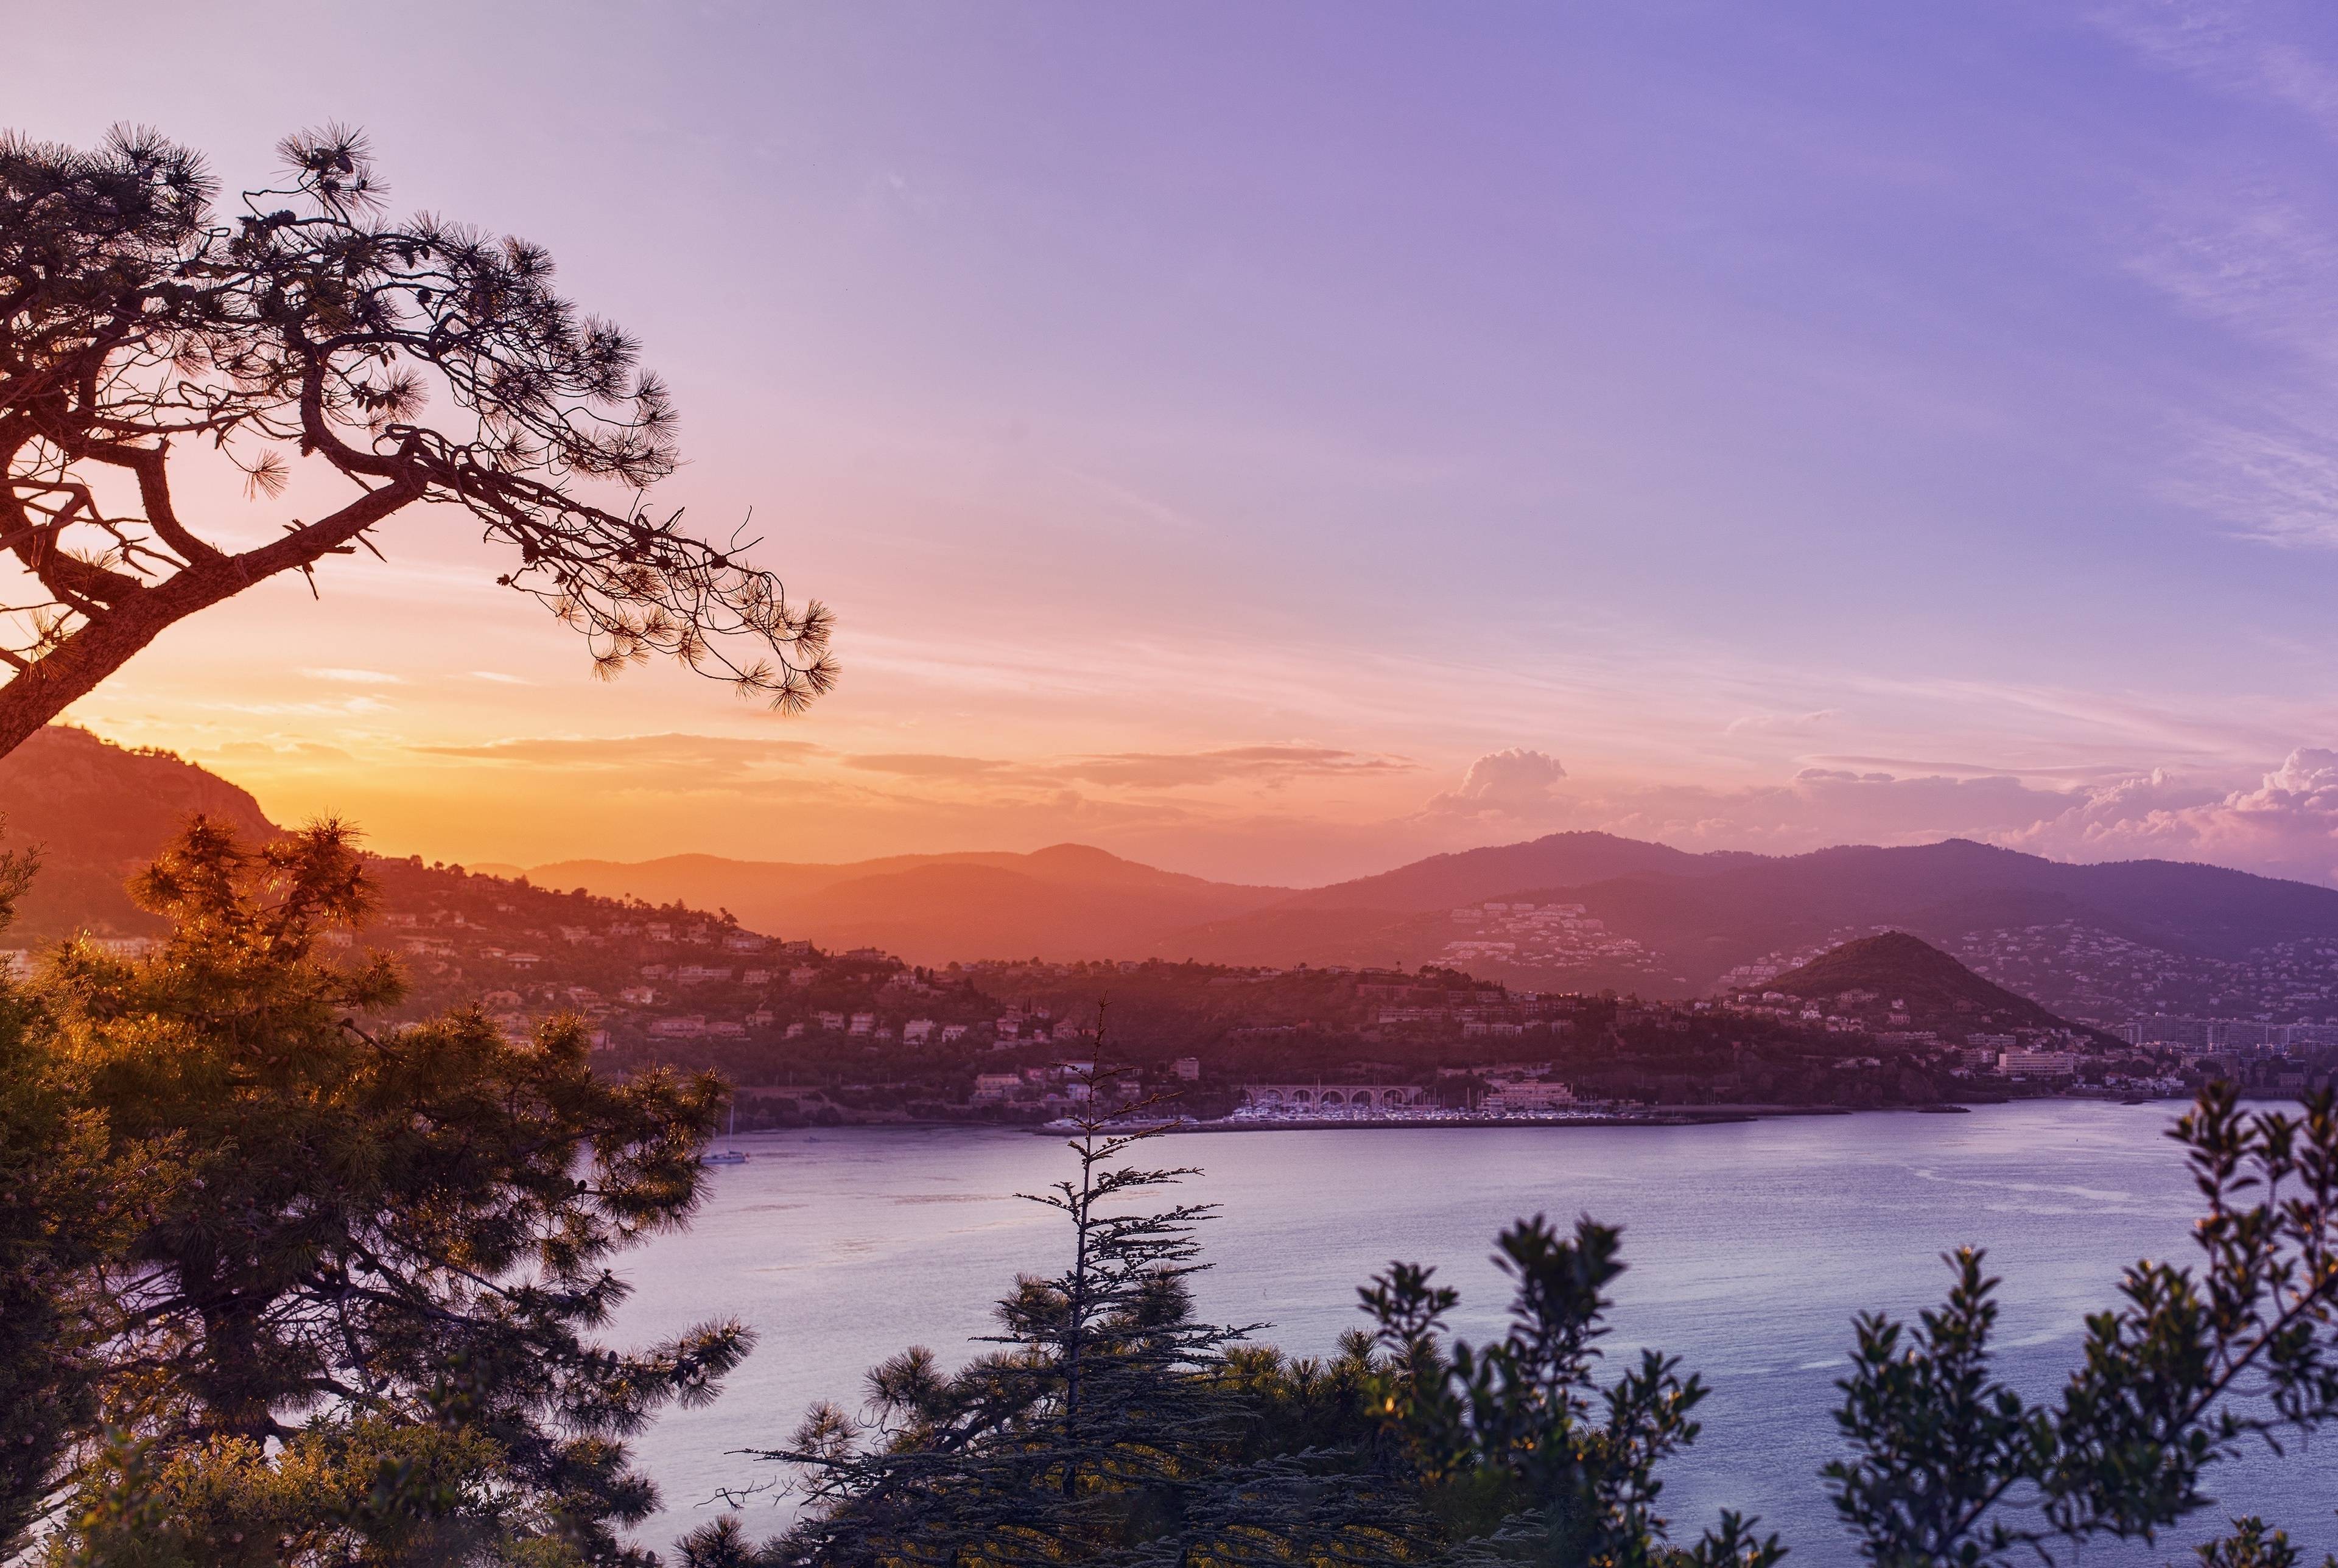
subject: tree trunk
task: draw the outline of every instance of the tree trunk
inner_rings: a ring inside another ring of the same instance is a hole
[[[410,475],[364,495],[329,516],[253,550],[188,565],[164,581],[110,603],[0,690],[0,756],[5,756],[126,663],[171,625],[284,571],[312,564],[423,494],[423,481]]]

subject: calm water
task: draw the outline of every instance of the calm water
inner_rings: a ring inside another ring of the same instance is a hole
[[[1353,1289],[1393,1257],[1430,1262],[1464,1294],[1457,1326],[1473,1338],[1496,1333],[1506,1298],[1488,1257],[1495,1230],[1522,1212],[1621,1222],[1631,1269],[1618,1283],[1610,1360],[1648,1344],[1678,1355],[1712,1385],[1701,1442],[1666,1473],[1676,1535],[1690,1539],[1724,1504],[1760,1514],[1808,1564],[1855,1562],[1815,1475],[1840,1449],[1830,1415],[1855,1311],[1880,1308],[1910,1316],[1946,1288],[1940,1251],[1965,1241],[1986,1246],[2003,1285],[2000,1337],[2007,1376],[2034,1395],[2052,1388],[2077,1356],[2082,1315],[2110,1301],[2121,1265],[2141,1256],[2186,1256],[2193,1196],[2176,1147],[2164,1137],[2171,1109],[2060,1102],[1979,1109],[1964,1117],[1878,1113],[1688,1128],[1248,1132],[1161,1140],[1158,1161],[1203,1165],[1186,1191],[1224,1208],[1204,1234],[1213,1269],[1198,1282],[1203,1308],[1220,1320],[1272,1321],[1263,1338],[1295,1352],[1321,1353],[1361,1318]],[[864,1368],[911,1343],[961,1357],[1017,1269],[1055,1269],[1060,1238],[1054,1217],[1016,1199],[1066,1171],[1061,1144],[1017,1132],[846,1129],[738,1137],[753,1162],[714,1171],[713,1195],[693,1230],[632,1254],[625,1270],[639,1288],[618,1324],[621,1337],[648,1337],[709,1316],[737,1315],[759,1328],[763,1344],[709,1409],[670,1414],[638,1445],[669,1509],[648,1535],[659,1542],[711,1516],[710,1492],[771,1472],[728,1450],[782,1441],[807,1403],[825,1396],[854,1406]],[[2338,1545],[2338,1436],[2281,1461],[2254,1459],[2222,1473],[2215,1489],[2229,1511],[2259,1511],[2320,1552]],[[2157,1552],[2094,1550],[2090,1563],[2161,1562],[2186,1553],[2166,1543]],[[756,1504],[749,1522],[775,1526],[782,1515]]]

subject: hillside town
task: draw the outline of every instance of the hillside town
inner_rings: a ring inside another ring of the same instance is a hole
[[[1331,1083],[1341,1098],[1309,1093],[1311,1112],[1515,1115],[1644,1107],[1909,1105],[2035,1093],[2177,1094],[2212,1075],[2269,1093],[2294,1093],[2327,1079],[2338,1045],[2330,1027],[2164,1016],[2125,1021],[2112,1030],[2058,1016],[1929,948],[1946,980],[1908,973],[1914,996],[1854,985],[1823,996],[1798,995],[1791,965],[1701,1001],[1658,1002],[1619,992],[1545,993],[1478,979],[1449,962],[1414,970],[1116,962],[987,961],[916,967],[874,947],[827,952],[807,941],[749,931],[725,914],[615,900],[407,859],[378,862],[383,912],[350,945],[396,954],[410,978],[410,1013],[475,1004],[516,1034],[560,1012],[582,1016],[606,1072],[712,1067],[737,1084],[739,1126],[898,1120],[1045,1122],[1086,1100],[1098,1054],[1134,1071],[1112,1080],[1126,1097],[1173,1098],[1182,1112],[1204,1121],[1297,1107],[1296,1090]],[[1485,909],[1496,930],[1524,925],[1539,941],[1610,941],[1576,909]],[[2003,973],[2019,949],[2002,940],[1979,955]]]
[[[1169,1099],[1194,1119],[1577,1116],[1649,1107],[1906,1105],[2038,1093],[2176,1095],[2214,1076],[2278,1094],[2325,1083],[2338,1059],[2338,1024],[2161,1013],[2115,1021],[2055,1015],[2021,990],[2049,963],[2140,966],[2147,951],[2084,928],[1999,930],[1958,946],[1973,995],[1905,995],[1868,985],[1809,995],[1790,978],[1805,965],[1885,936],[1864,931],[1739,967],[1716,996],[1686,1002],[1650,1001],[1628,991],[1547,992],[1473,977],[1463,960],[1595,953],[1629,959],[1634,947],[1576,906],[1489,902],[1452,912],[1471,933],[1420,970],[1038,960],[912,965],[874,946],[837,951],[746,929],[729,915],[565,892],[413,858],[376,861],[383,909],[370,926],[337,941],[396,956],[408,978],[408,1015],[475,1004],[514,1036],[560,1013],[584,1019],[604,1072],[713,1068],[737,1084],[740,1127],[913,1120],[1045,1122],[1086,1101],[1098,1052],[1133,1071],[1110,1080],[1124,1098]],[[2254,971],[2289,977],[2301,1013],[2319,1003],[2320,950],[2260,958]],[[150,949],[153,937],[93,938],[126,956]],[[20,948],[0,960],[25,969],[38,954]]]

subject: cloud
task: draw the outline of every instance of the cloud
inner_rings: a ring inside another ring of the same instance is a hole
[[[304,669],[300,672],[309,678],[345,684],[387,685],[405,684],[404,678],[391,673],[363,669],[329,667]]]
[[[1724,733],[1734,734],[1749,732],[1801,731],[1815,729],[1840,717],[1841,710],[1830,708],[1799,714],[1767,712],[1744,715],[1730,722],[1724,729]]]
[[[1542,751],[1514,747],[1481,756],[1469,766],[1459,790],[1435,795],[1423,808],[1422,815],[1474,818],[1522,818],[1546,814],[1561,804],[1554,787],[1568,775],[1559,760]]]
[[[360,716],[395,711],[394,704],[371,696],[356,695],[328,701],[296,702],[260,702],[206,701],[199,705],[202,710],[257,717],[329,717]]]
[[[524,678],[499,671],[472,671],[467,673],[474,679],[495,683],[521,686],[534,684]]]
[[[2169,5],[2146,0],[2101,6],[2089,14],[2094,24],[2150,61],[2215,89],[2250,102],[2272,101],[2291,110],[2338,140],[2338,71],[2316,59],[2310,44],[2261,24],[2282,17],[2274,8],[2223,5]]]
[[[1783,784],[1730,789],[1622,780],[1591,785],[1579,780],[1547,819],[1690,848],[1734,848],[1789,855],[1840,843],[1909,844],[1966,837],[2062,860],[2088,862],[2154,858],[2199,861],[2327,885],[2338,882],[2338,749],[2300,747],[2249,785],[2156,770],[2102,782],[2017,777],[2009,772],[1902,776],[1871,768],[1811,766]],[[1522,813],[1470,812],[1459,795],[1439,798],[1448,815],[1514,823]]]
[[[639,772],[681,770],[699,783],[747,777],[760,768],[781,765],[826,751],[811,742],[669,733],[644,736],[522,738],[470,745],[422,746],[415,749],[424,754],[562,770]]]
[[[2090,791],[2078,806],[2004,840],[2017,847],[2060,858],[2090,860],[2153,858],[2200,860],[2324,884],[2338,880],[2338,750],[2304,747],[2294,750],[2280,766],[2264,774],[2255,787],[2220,791],[2158,771]]]
[[[1262,745],[1187,752],[1121,752],[1020,763],[1003,760],[947,754],[910,753],[860,754],[842,759],[845,767],[910,778],[977,779],[1051,790],[1080,783],[1118,789],[1172,789],[1243,781],[1262,782],[1272,788],[1292,778],[1409,771],[1415,766],[1401,760],[1370,757],[1342,750],[1295,745]]]
[[[319,742],[301,741],[277,744],[262,740],[240,740],[222,743],[214,749],[213,755],[229,762],[256,762],[308,761],[329,764],[352,760],[352,754],[342,748]]]
[[[1598,789],[1580,788],[1569,800],[1569,824],[1696,849],[1732,848],[1787,855],[1841,843],[1922,843],[1957,837],[1992,839],[2027,829],[2069,808],[2074,795],[2063,789],[2036,788],[2005,774],[1960,778],[1931,774],[1908,778],[1873,769],[1810,767],[1785,782],[1722,789],[1705,786],[1625,783]]]
[[[911,753],[908,754],[869,754],[846,757],[842,764],[848,768],[913,778],[965,779],[994,775],[1012,766],[1007,762],[996,760],[941,754]]]
[[[1410,771],[1415,765],[1400,759],[1369,757],[1344,750],[1295,745],[1262,745],[1181,753],[1132,752],[1095,755],[1051,765],[1046,771],[1056,777],[1099,785],[1141,788],[1190,787],[1239,780],[1259,780],[1271,786],[1293,777]]]
[[[2058,779],[2068,785],[2110,782],[2131,774],[2133,769],[2085,763],[2049,767],[2020,768],[1940,760],[1852,755],[1816,755],[1806,759],[1813,766],[1805,772],[1847,769],[1863,776],[1881,769],[1885,777],[1900,779],[1916,775],[1973,779],[1998,778]]]

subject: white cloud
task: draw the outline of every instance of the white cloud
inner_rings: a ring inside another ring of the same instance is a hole
[[[2157,772],[2091,791],[2068,811],[2002,840],[2019,848],[2065,858],[2090,860],[2147,858],[2200,860],[2317,883],[2338,881],[2338,750],[2299,747],[2253,788],[2221,791]]]
[[[406,683],[402,677],[388,672],[355,668],[327,667],[304,669],[300,673],[311,679],[344,684],[374,685],[398,685]]]
[[[1512,748],[1481,756],[1470,765],[1459,790],[1437,794],[1423,808],[1423,815],[1486,818],[1526,818],[1547,814],[1563,805],[1554,788],[1567,773],[1557,760],[1540,750]]]
[[[1725,726],[1724,733],[1732,734],[1774,731],[1799,731],[1815,729],[1840,717],[1840,710],[1831,708],[1802,713],[1759,712],[1742,716]]]

